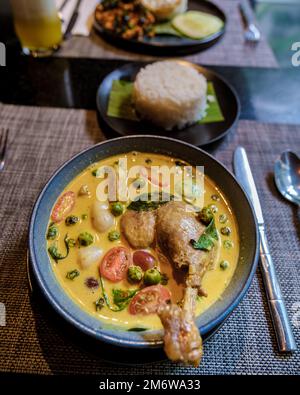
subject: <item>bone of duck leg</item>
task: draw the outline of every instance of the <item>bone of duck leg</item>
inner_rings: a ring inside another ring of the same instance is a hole
[[[182,308],[174,304],[161,306],[158,311],[158,313],[164,328],[164,349],[166,354],[170,360],[182,362],[198,366],[203,355],[202,340],[194,320],[194,315],[197,293],[197,289],[188,287],[185,290],[184,304]]]

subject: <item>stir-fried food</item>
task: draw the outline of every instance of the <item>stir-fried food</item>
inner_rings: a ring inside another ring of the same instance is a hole
[[[155,19],[154,15],[143,6],[139,0],[104,0],[97,7],[95,13],[95,17],[97,21],[103,29],[116,35],[119,35],[126,39],[137,39],[139,40],[145,37],[153,37],[155,33],[154,28]]]
[[[168,168],[173,175],[180,174],[186,163],[177,158],[151,153],[130,152],[120,156],[109,157],[90,166],[76,177],[62,192],[52,209],[46,234],[48,254],[54,271],[60,284],[74,301],[89,314],[101,322],[101,326],[108,325],[122,331],[136,331],[148,340],[152,330],[163,330],[164,349],[169,359],[197,366],[203,354],[202,341],[196,321],[199,316],[221,297],[234,272],[238,257],[238,235],[234,217],[229,204],[213,182],[202,174],[204,199],[201,204],[201,193],[195,182],[198,169],[191,165],[186,170],[191,182],[173,177],[170,181],[150,170],[151,166]],[[118,180],[123,170],[120,161],[126,157],[128,170],[139,169],[132,177],[126,176],[126,180],[136,193],[137,199],[102,201],[98,198],[98,188],[101,182],[106,182],[107,178],[101,178],[101,169],[116,169]],[[156,187],[156,192],[152,195],[142,190],[146,187]],[[181,202],[176,199],[182,186],[184,186]]]

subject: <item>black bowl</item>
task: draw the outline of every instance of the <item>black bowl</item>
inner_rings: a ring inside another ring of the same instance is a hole
[[[95,339],[117,346],[138,349],[145,349],[161,347],[163,343],[162,331],[131,332],[117,330],[107,327],[96,318],[86,313],[73,301],[69,297],[58,283],[51,268],[46,250],[45,236],[48,224],[48,220],[54,203],[61,192],[72,179],[92,163],[111,156],[133,151],[137,151],[170,155],[188,162],[193,165],[204,166],[204,171],[218,186],[226,196],[236,217],[240,239],[240,255],[237,267],[230,283],[218,301],[196,319],[197,326],[204,337],[210,334],[223,322],[239,303],[249,287],[255,272],[258,258],[258,229],[252,207],[244,191],[235,178],[223,165],[201,149],[186,143],[173,139],[155,136],[140,135],[110,140],[100,143],[85,150],[63,164],[51,178],[42,191],[34,207],[31,219],[29,233],[29,249],[33,273],[38,284],[47,300],[62,317],[76,328]]]

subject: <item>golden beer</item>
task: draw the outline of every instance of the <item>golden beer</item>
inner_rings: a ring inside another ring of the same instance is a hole
[[[56,7],[55,0],[11,0],[13,10],[15,30],[21,42],[24,54],[30,54],[37,57],[51,55],[59,46],[62,40],[62,29],[61,22]]]

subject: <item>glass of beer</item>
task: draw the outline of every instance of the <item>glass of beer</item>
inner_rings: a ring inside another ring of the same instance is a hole
[[[55,0],[11,0],[14,18],[14,23],[16,32],[20,40],[24,54],[39,57],[49,56],[56,50],[57,50],[62,40],[62,24],[56,7]]]

